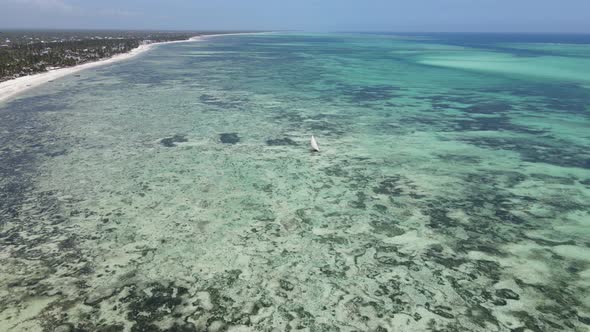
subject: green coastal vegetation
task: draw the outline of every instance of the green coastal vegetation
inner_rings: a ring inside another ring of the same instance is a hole
[[[214,32],[202,32],[192,31],[180,32],[126,31],[0,31],[0,81],[8,80],[57,68],[73,66],[110,57],[117,54],[128,52],[142,44],[168,41],[185,40],[197,35],[210,34]]]

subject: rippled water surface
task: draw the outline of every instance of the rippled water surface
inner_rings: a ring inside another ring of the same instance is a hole
[[[202,42],[165,45],[134,59],[52,82],[0,106],[0,331],[485,331],[589,331],[590,322],[590,42],[579,36],[510,37],[443,35],[251,35],[212,38]],[[320,140],[321,153],[310,153],[308,140],[312,133]]]

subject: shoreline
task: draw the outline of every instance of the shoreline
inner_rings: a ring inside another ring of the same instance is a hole
[[[141,45],[126,53],[117,54],[111,57],[70,67],[61,68],[26,76],[20,77],[6,81],[0,83],[0,105],[26,91],[50,82],[56,79],[76,73],[84,70],[106,65],[130,59],[142,54],[159,45],[178,43],[197,42],[207,38],[214,37],[247,34],[253,33],[230,33],[228,34],[223,34],[203,35],[195,36],[185,40],[180,40],[154,43]]]

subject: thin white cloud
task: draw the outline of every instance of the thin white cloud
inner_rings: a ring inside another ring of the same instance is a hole
[[[75,7],[62,0],[0,0],[0,3],[4,2],[16,4],[25,6],[31,8],[37,9],[45,11],[56,11],[68,13],[72,13],[78,11]]]
[[[113,17],[131,17],[141,15],[141,13],[133,11],[122,10],[116,9],[105,9],[103,10],[99,10],[97,14],[102,16]]]
[[[130,17],[141,15],[139,12],[125,10],[121,10],[116,8],[94,9],[84,8],[71,5],[65,0],[0,0],[0,6],[4,3],[16,5],[28,10],[35,10],[42,13],[52,13],[80,17],[113,17],[117,18]]]

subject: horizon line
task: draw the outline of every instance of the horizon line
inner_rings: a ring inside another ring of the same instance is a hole
[[[148,28],[144,29],[138,28],[46,28],[0,27],[0,34],[4,31],[68,31],[72,32],[79,31],[98,31],[125,32],[198,32],[206,33],[213,32],[295,32],[318,33],[388,33],[411,34],[417,33],[446,34],[456,33],[467,34],[543,34],[566,35],[590,35],[590,32],[570,31],[564,31],[560,32],[554,31],[470,31],[448,30],[443,31],[417,30],[398,31],[394,30],[329,30],[285,29],[168,29]]]

